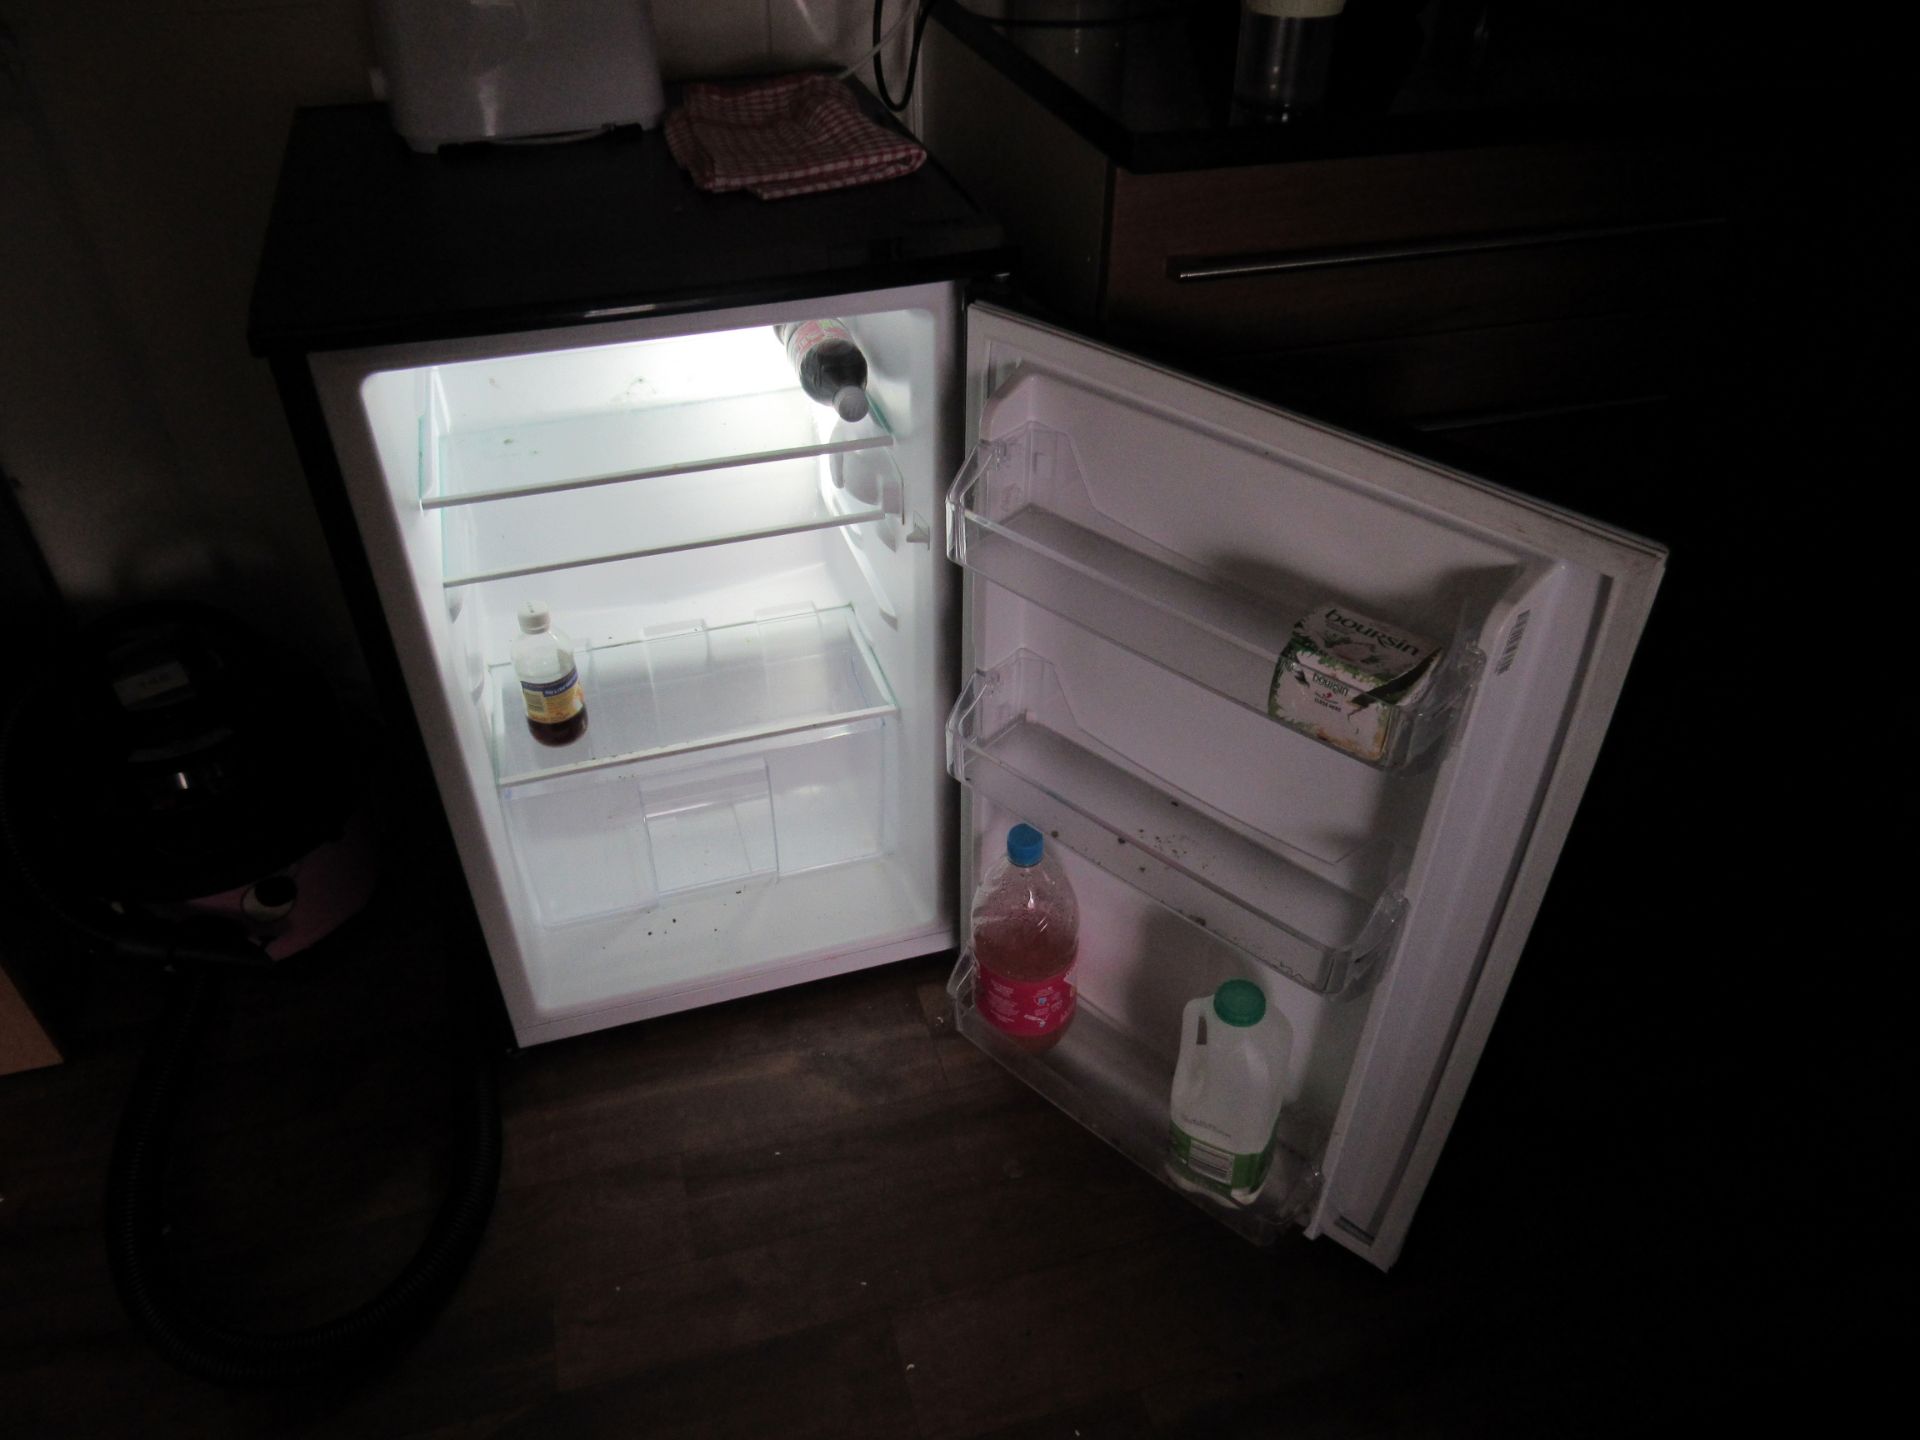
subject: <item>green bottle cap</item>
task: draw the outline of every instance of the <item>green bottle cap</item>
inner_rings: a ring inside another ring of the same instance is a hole
[[[1242,979],[1234,979],[1223,983],[1217,990],[1214,997],[1214,1010],[1219,1019],[1232,1026],[1249,1027],[1259,1023],[1266,1011],[1267,1001],[1263,991],[1252,982]]]

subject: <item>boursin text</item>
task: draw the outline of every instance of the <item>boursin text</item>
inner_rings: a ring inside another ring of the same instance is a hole
[[[1393,649],[1415,656],[1421,654],[1421,647],[1382,631],[1369,622],[1344,615],[1335,607],[1326,611],[1326,619],[1329,624],[1334,624]]]

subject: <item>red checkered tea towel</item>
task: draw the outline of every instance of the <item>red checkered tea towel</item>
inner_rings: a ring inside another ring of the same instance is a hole
[[[764,200],[874,182],[913,173],[925,161],[926,151],[907,136],[887,129],[863,113],[845,83],[819,74],[800,74],[737,85],[688,84],[682,102],[666,119],[665,131],[670,150],[700,188],[716,191],[746,189]]]

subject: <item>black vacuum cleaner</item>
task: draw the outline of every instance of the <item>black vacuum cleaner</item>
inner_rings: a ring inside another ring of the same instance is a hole
[[[169,998],[119,1126],[108,1180],[106,1239],[114,1281],[131,1318],[169,1363],[219,1384],[242,1386],[324,1380],[389,1357],[424,1328],[451,1294],[482,1238],[499,1180],[500,1132],[491,1018],[473,987],[454,989],[449,1023],[458,1026],[454,1181],[417,1253],[380,1292],[348,1313],[299,1330],[245,1333],[211,1317],[167,1252],[167,1154],[209,1008],[231,969],[325,965],[333,947],[353,943],[350,923],[372,894],[377,871],[369,776],[377,756],[313,669],[217,610],[166,604],[129,610],[78,633],[57,693],[31,686],[7,705],[0,723],[0,854],[62,947],[106,960],[165,968]]]

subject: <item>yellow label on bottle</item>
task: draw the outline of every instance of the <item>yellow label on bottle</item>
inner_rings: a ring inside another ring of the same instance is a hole
[[[584,697],[576,667],[557,680],[543,683],[520,681],[528,718],[532,721],[543,724],[560,724],[572,719],[584,709]]]

